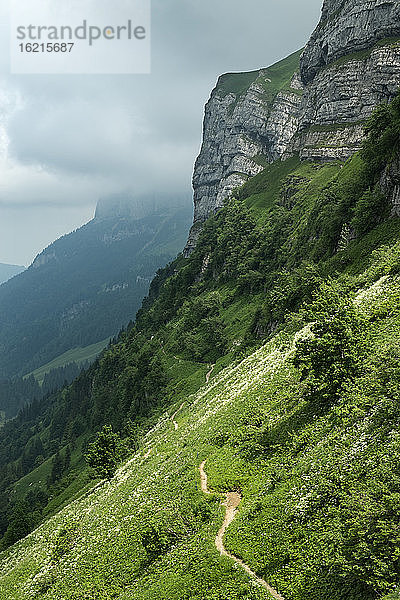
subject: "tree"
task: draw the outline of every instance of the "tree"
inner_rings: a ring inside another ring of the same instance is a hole
[[[357,235],[360,236],[365,234],[387,218],[390,214],[390,205],[387,197],[378,189],[374,188],[373,190],[368,190],[362,194],[362,195],[356,203],[354,210],[354,215],[351,224]]]
[[[354,379],[360,371],[363,347],[362,326],[361,318],[351,298],[345,294],[336,282],[328,281],[323,284],[307,312],[311,322],[311,335],[297,341],[293,362],[295,366],[301,369],[302,380],[306,381],[307,395],[315,401],[331,402],[337,400],[345,382]]]
[[[31,511],[31,508],[25,500],[20,500],[13,508],[8,527],[3,539],[3,547],[5,548],[14,543],[25,536],[30,533],[34,525],[34,515]]]
[[[52,467],[50,477],[50,483],[54,483],[60,479],[62,475],[64,465],[59,451],[58,450],[55,456],[52,461]]]
[[[67,445],[65,452],[64,459],[64,466],[63,464],[64,471],[68,470],[70,466],[71,460],[71,450],[70,445]]]
[[[118,465],[122,457],[122,442],[120,436],[113,432],[111,425],[105,425],[98,434],[96,440],[90,444],[85,457],[88,464],[97,476],[111,480],[114,475]]]

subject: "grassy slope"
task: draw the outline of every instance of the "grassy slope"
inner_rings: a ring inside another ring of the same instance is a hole
[[[53,369],[66,366],[71,363],[77,363],[79,366],[87,361],[92,362],[105,348],[109,342],[109,338],[83,348],[81,347],[75,348],[68,351],[57,357],[50,362],[40,367],[26,376],[32,375],[37,379],[38,383],[42,383],[45,376],[47,374]]]
[[[74,502],[1,557],[0,597],[8,600],[34,598],[58,600],[108,598],[147,600],[266,598],[267,593],[253,584],[246,574],[218,555],[213,543],[222,515],[219,496],[203,497],[199,487],[198,465],[205,458],[210,487],[217,491],[240,489],[244,498],[239,514],[226,536],[226,546],[271,583],[287,598],[315,600],[327,597],[325,585],[329,574],[330,598],[350,599],[355,591],[355,573],[346,572],[343,553],[344,523],[332,499],[337,488],[337,475],[345,492],[348,522],[363,512],[367,536],[369,519],[372,523],[379,495],[388,495],[387,473],[395,467],[400,441],[395,429],[388,435],[384,416],[389,407],[388,401],[373,402],[373,391],[360,397],[359,390],[350,390],[342,404],[323,414],[314,413],[300,397],[298,375],[288,361],[294,340],[281,334],[242,362],[221,372],[195,394],[187,398],[187,404],[177,417],[180,427],[176,433],[169,419],[173,407],[147,436],[139,452],[123,466],[112,483],[103,485]],[[381,313],[388,296],[400,293],[397,277],[381,279],[383,257],[357,281],[366,288],[358,300],[366,314]],[[392,341],[400,330],[400,315],[389,314],[371,326],[371,349]],[[249,458],[248,451],[255,447],[260,420],[267,425],[269,440],[261,456]],[[63,555],[57,561],[54,554],[60,547],[60,530],[68,528]],[[374,581],[377,595],[390,567],[382,563],[382,578]],[[379,559],[379,547],[375,555],[365,557],[363,565]],[[395,250],[397,261],[400,255],[398,245]],[[324,561],[331,571],[324,573]],[[339,572],[333,572],[336,560]],[[150,457],[143,456],[151,448]]]
[[[261,70],[239,73],[228,73],[221,76],[218,80],[215,92],[219,97],[224,98],[230,93],[235,97],[229,109],[231,114],[242,96],[245,95],[252,84],[257,83],[263,90],[263,94],[265,105],[270,108],[279,92],[289,91],[296,94],[302,94],[301,90],[291,88],[291,83],[294,73],[299,70],[299,61],[302,50],[294,53],[288,57],[269,67]],[[264,167],[265,160],[261,156],[258,160]]]
[[[294,73],[299,67],[299,60],[302,50],[294,53],[288,57],[269,67],[262,70],[240,73],[228,73],[220,77],[218,81],[217,88],[218,95],[223,97],[231,93],[241,97],[255,81],[259,81],[265,87],[266,91],[269,91],[275,95],[282,89],[286,89]]]

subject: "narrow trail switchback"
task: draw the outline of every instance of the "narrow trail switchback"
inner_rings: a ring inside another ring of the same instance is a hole
[[[215,367],[215,364],[214,364],[210,366],[212,367],[211,368],[210,370],[206,375],[206,383],[208,384],[212,373]]]
[[[221,527],[217,534],[215,541],[216,548],[217,548],[221,555],[227,556],[240,566],[263,587],[268,591],[275,600],[284,600],[284,598],[265,581],[256,575],[244,562],[227,551],[224,546],[223,542],[223,538],[227,528],[232,522],[236,516],[237,510],[242,498],[238,492],[227,492],[225,501],[223,503],[226,509],[225,518]],[[202,492],[206,494],[211,494],[208,485],[207,475],[204,469],[206,460],[199,465]]]
[[[176,419],[176,415],[182,410],[185,404],[185,402],[183,402],[180,407],[176,410],[174,414],[172,415],[170,420],[171,420],[174,426],[175,430],[178,430],[179,426],[175,419]]]

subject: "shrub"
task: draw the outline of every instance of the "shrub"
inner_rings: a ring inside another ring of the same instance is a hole
[[[71,550],[75,543],[79,534],[78,525],[75,523],[68,523],[60,529],[56,538],[55,543],[52,554],[52,562],[57,562],[66,554]]]
[[[338,398],[345,382],[355,378],[360,370],[362,350],[363,345],[361,319],[350,297],[344,294],[336,282],[328,281],[323,283],[311,306],[307,309],[308,317],[312,322],[311,327],[311,335],[298,340],[293,361],[295,366],[301,370],[301,377],[306,383],[306,392],[310,399],[326,402],[331,402]]]
[[[114,475],[118,465],[122,457],[122,444],[120,436],[116,433],[114,433],[110,425],[105,425],[102,430],[98,433],[97,438],[94,442],[90,444],[85,458],[87,462],[97,476],[111,480]]]

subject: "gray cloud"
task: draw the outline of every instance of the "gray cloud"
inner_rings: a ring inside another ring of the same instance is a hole
[[[249,0],[245,3],[232,0],[153,0],[152,42],[153,46],[152,74],[132,76],[12,76],[8,74],[7,42],[6,29],[1,27],[0,67],[1,71],[0,100],[0,211],[0,262],[29,262],[37,252],[56,237],[90,218],[98,197],[124,189],[140,192],[182,191],[189,190],[193,164],[200,145],[203,107],[218,76],[224,72],[256,69],[273,63],[304,45],[319,17],[321,0]],[[0,23],[5,21],[0,9]]]

